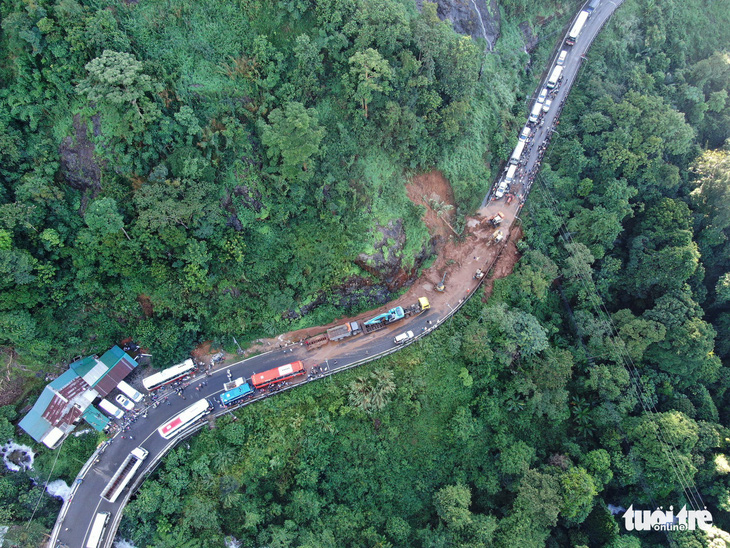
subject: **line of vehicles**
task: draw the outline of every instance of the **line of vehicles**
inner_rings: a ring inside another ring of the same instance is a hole
[[[120,407],[127,411],[133,410],[135,403],[141,402],[144,396],[124,381],[120,381],[117,387],[122,393],[117,395],[115,399],[118,406],[104,398],[99,403],[99,407],[114,418],[121,419],[124,417],[124,412]]]
[[[508,193],[514,181],[527,144],[531,134],[540,122],[545,113],[549,111],[552,105],[552,96],[562,80],[565,63],[570,51],[564,48],[558,56],[545,85],[540,92],[530,111],[528,118],[528,123],[521,132],[516,145],[502,176],[498,181],[493,195],[495,200],[500,199]],[[600,0],[590,0],[585,9],[581,11],[572,26],[565,41],[567,46],[573,46],[581,33],[592,12],[598,7]],[[534,124],[533,128],[529,124]]]
[[[416,303],[406,307],[397,306],[364,322],[360,323],[356,321],[346,323],[329,329],[324,333],[317,334],[303,341],[306,348],[311,349],[321,346],[330,342],[335,342],[363,333],[367,334],[382,329],[389,325],[402,319],[417,315],[430,309],[430,301],[425,297],[420,297]]]
[[[271,387],[306,374],[307,370],[302,361],[298,360],[290,363],[253,374],[249,383],[242,376],[224,384],[224,391],[219,397],[222,407],[229,407],[265,388]],[[413,305],[406,307],[397,306],[362,323],[350,322],[329,329],[323,336],[329,341],[338,341],[357,334],[374,332],[407,317],[419,314],[430,308],[428,298],[422,297]],[[150,452],[141,446],[132,450],[111,478],[100,496],[105,500],[113,504],[129,484]],[[211,400],[204,398],[187,407],[168,420],[157,429],[160,436],[165,439],[170,439],[183,430],[211,413],[215,407]],[[143,379],[143,386],[151,392],[177,381],[185,380],[196,374],[197,366],[191,358]],[[109,512],[99,512],[94,519],[85,548],[97,548],[103,539],[110,516]],[[122,382],[118,385],[125,401],[116,400],[126,409],[142,400],[142,395],[126,383]],[[99,407],[120,419],[124,414],[108,400],[103,399]],[[395,336],[394,344],[404,344],[416,336],[410,330]]]

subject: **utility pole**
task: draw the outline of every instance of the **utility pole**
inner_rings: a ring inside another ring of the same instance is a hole
[[[238,349],[237,352],[240,356],[241,355],[245,352],[243,350],[240,346],[238,342],[235,337],[232,337],[233,341],[236,345]]]

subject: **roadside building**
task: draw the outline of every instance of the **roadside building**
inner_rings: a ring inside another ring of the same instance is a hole
[[[56,448],[83,418],[95,430],[102,431],[111,421],[91,404],[97,399],[105,397],[139,364],[118,346],[114,346],[100,357],[90,356],[73,362],[64,373],[47,385],[27,415],[20,421],[19,426],[36,441],[44,444],[50,448]]]

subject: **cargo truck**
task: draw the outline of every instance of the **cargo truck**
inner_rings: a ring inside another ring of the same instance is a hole
[[[121,493],[129,483],[136,472],[149,454],[147,450],[141,447],[137,447],[127,456],[118,470],[112,477],[102,493],[101,497],[111,503],[115,502]]]
[[[519,140],[511,156],[510,160],[510,164],[518,164],[519,162],[525,147],[526,141]]]
[[[516,176],[517,166],[515,165],[510,165],[505,176],[505,183],[508,185],[512,184],[514,180],[515,174]]]
[[[335,342],[348,337],[359,334],[361,330],[357,321],[352,321],[327,330],[327,337],[330,341]]]

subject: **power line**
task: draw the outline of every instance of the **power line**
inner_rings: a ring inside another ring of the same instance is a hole
[[[61,449],[60,446],[57,452],[56,456],[51,469],[45,483],[35,507],[30,518],[29,519],[26,528],[28,528],[33,519],[36,512],[46,490],[51,476],[55,468],[55,466],[60,455]]]
[[[624,342],[621,338],[608,310],[602,300],[589,273],[579,270],[577,278],[582,282],[592,308],[598,318],[604,320],[609,328],[609,343],[616,350],[622,364],[629,374],[637,399],[655,427],[655,433],[662,449],[681,487],[686,499],[694,509],[704,509],[704,502],[692,479],[686,477],[684,468],[667,449],[677,450],[675,446],[668,441],[655,417],[658,411],[645,394],[645,388],[640,374],[627,350]],[[560,223],[558,231],[565,242],[574,243],[571,234],[563,228],[565,224],[559,210],[557,201],[539,173],[536,177],[544,190],[543,201],[556,216]],[[620,345],[616,344],[616,340],[621,341]]]

